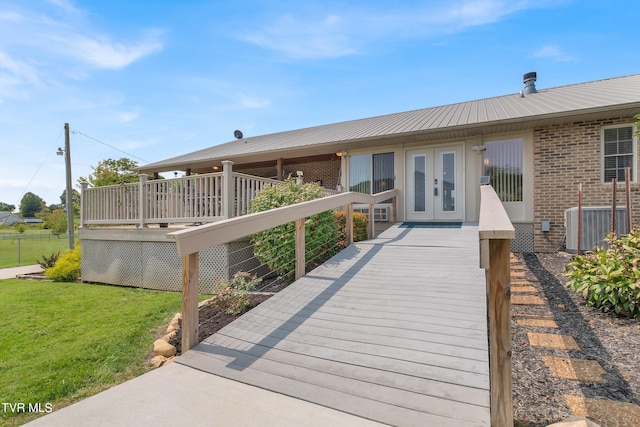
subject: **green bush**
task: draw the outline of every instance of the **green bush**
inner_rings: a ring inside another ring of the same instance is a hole
[[[252,236],[252,242],[254,246],[254,252],[258,259],[282,276],[289,277],[295,272],[295,223],[292,222],[257,233]],[[338,226],[333,212],[328,211],[306,218],[305,223],[305,250],[307,265],[322,263],[339,251],[338,245],[339,235]],[[297,184],[295,180],[290,178],[278,185],[267,187],[260,191],[252,201],[251,213],[259,212],[312,200],[324,197],[324,189],[316,183]]]
[[[58,259],[54,266],[45,270],[45,276],[55,281],[66,282],[71,282],[76,280],[80,277],[81,271],[81,250],[79,245],[75,249],[64,252]]]
[[[26,229],[27,231],[27,226],[23,223],[16,223],[15,222],[14,227],[18,233],[25,233]]]
[[[640,235],[637,228],[624,237],[617,239],[610,235],[606,239],[609,249],[597,248],[592,252],[575,257],[568,265],[566,274],[570,279],[567,286],[575,292],[582,293],[587,300],[587,305],[598,308],[605,312],[612,312],[632,318],[640,319]]]
[[[57,253],[52,253],[50,256],[42,255],[42,258],[37,258],[37,263],[45,270],[54,266],[59,258],[60,254],[60,252],[55,252]]]
[[[249,293],[254,290],[262,281],[254,275],[252,276],[245,272],[237,272],[227,286],[222,285],[222,290],[217,292],[212,302],[213,307],[232,315],[238,315],[243,313],[250,304]]]
[[[362,241],[363,240],[367,240],[368,236],[368,220],[366,215],[360,212],[353,212],[353,238],[354,242]],[[346,229],[346,211],[339,211],[335,213],[337,221],[340,227],[341,232],[344,236]]]

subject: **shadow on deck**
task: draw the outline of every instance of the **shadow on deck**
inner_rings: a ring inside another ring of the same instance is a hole
[[[262,388],[379,422],[401,426],[465,426],[490,425],[489,371],[486,308],[486,288],[484,271],[478,268],[478,227],[463,227],[457,229],[406,228],[396,225],[381,233],[376,239],[354,244],[304,277],[181,356],[177,363],[219,376]]]

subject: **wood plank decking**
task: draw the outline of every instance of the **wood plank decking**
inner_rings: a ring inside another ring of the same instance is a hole
[[[335,257],[181,356],[176,362],[210,373],[329,407],[383,423],[400,426],[481,426],[490,424],[485,272],[479,268],[477,227],[463,227],[458,229],[406,228],[396,224],[376,239],[354,244]]]

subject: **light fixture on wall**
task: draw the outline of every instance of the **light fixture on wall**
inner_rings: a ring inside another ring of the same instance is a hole
[[[484,145],[478,145],[476,146],[472,146],[472,150],[476,151],[477,152],[481,152],[486,151],[486,146]]]

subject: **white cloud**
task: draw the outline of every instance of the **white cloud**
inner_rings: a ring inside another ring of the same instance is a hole
[[[363,9],[356,6],[342,8],[339,14],[326,11],[299,12],[296,16],[289,14],[281,16],[262,26],[258,25],[256,30],[244,33],[240,38],[255,45],[279,52],[296,59],[321,59],[342,57],[362,53],[368,46],[375,46],[377,42],[403,38],[420,38],[442,34],[450,34],[467,28],[489,24],[500,21],[511,15],[528,9],[558,6],[561,0],[554,1],[542,0],[535,2],[529,0],[515,1],[487,0],[460,0],[447,2],[442,6],[436,2],[420,3],[415,7],[401,9],[402,6],[375,10],[375,6],[368,4]]]
[[[281,17],[273,23],[262,29],[248,34],[244,39],[253,44],[277,51],[283,52],[294,58],[333,58],[345,56],[355,53],[356,49],[349,38],[342,17],[334,14],[330,14],[320,18],[300,19],[288,14]]]
[[[545,58],[550,59],[557,62],[570,62],[575,60],[575,58],[564,53],[558,46],[552,45],[545,45],[540,48],[534,52],[532,56],[535,58]]]
[[[150,37],[146,40],[132,44],[127,45],[122,43],[113,42],[106,38],[92,38],[77,34],[63,39],[58,37],[58,42],[68,45],[69,50],[68,53],[80,61],[100,68],[115,69],[120,69],[125,67],[143,57],[162,50],[162,43],[154,37]]]
[[[244,109],[257,109],[264,108],[270,105],[272,103],[268,100],[250,96],[243,93],[241,93],[238,98],[239,108]]]
[[[124,112],[118,113],[117,117],[119,122],[124,123],[130,122],[135,120],[140,116],[140,112],[139,109],[134,110],[136,111]]]
[[[163,49],[162,31],[156,30],[142,31],[139,36],[129,39],[95,28],[88,19],[89,15],[84,10],[78,9],[69,0],[47,0],[52,7],[29,8],[30,4],[22,2],[13,5],[0,12],[0,74],[4,74],[0,88],[0,97],[12,97],[16,94],[28,92],[38,85],[58,85],[66,79],[85,80],[94,68],[117,70],[124,68],[141,59]]]

